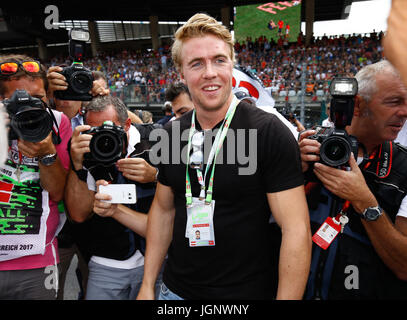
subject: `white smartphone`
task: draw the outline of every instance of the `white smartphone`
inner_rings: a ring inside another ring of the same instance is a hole
[[[132,204],[136,203],[137,199],[136,194],[136,186],[133,184],[110,184],[106,186],[100,185],[99,188],[99,192],[103,194],[107,194],[111,196],[113,200],[102,200],[109,203],[128,204]]]

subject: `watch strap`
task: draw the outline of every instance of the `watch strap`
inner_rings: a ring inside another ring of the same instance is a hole
[[[369,221],[374,221],[378,219],[378,217],[382,215],[383,213],[383,209],[379,206],[375,206],[373,207],[369,207],[364,210],[361,215],[364,220]],[[366,215],[368,211],[369,210],[374,210],[379,213],[378,214],[375,219],[371,219]]]
[[[39,158],[38,160],[41,164],[45,166],[49,166],[55,163],[55,162],[57,158],[57,153],[52,153],[54,154],[47,154],[40,157]]]

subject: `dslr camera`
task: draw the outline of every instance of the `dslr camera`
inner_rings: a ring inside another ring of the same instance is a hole
[[[81,29],[71,29],[69,32],[69,54],[73,62],[71,66],[63,68],[62,73],[68,82],[68,86],[67,90],[58,90],[54,92],[55,98],[62,100],[89,101],[92,99],[92,95],[88,93],[92,88],[94,79],[92,73],[89,69],[85,68],[82,61],[84,56],[86,43],[89,39],[89,32]]]
[[[38,142],[44,140],[52,130],[53,124],[53,120],[50,114],[46,109],[46,104],[40,99],[31,96],[24,90],[16,90],[10,98],[3,101],[3,103],[9,115],[10,121],[10,128],[8,136],[9,143],[13,140],[20,138],[26,141],[33,142]]]
[[[356,138],[350,135],[345,131],[345,127],[351,124],[354,108],[355,99],[358,89],[358,84],[356,78],[334,78],[330,86],[329,90],[332,97],[330,109],[330,117],[334,124],[334,127],[326,127],[318,126],[314,129],[318,132],[308,138],[316,140],[321,143],[320,152],[320,162],[332,167],[339,167],[347,164],[352,151],[356,159],[358,152],[358,143]]]
[[[292,122],[296,120],[295,114],[292,111],[291,106],[292,105],[287,102],[283,108],[279,111],[281,115],[285,117],[288,121]]]
[[[111,121],[105,121],[101,126],[92,128],[82,133],[85,134],[91,134],[92,138],[89,146],[91,152],[84,154],[84,167],[89,168],[99,165],[106,167],[112,165],[117,161],[125,157],[127,153],[128,141],[126,131],[121,127],[116,125]]]

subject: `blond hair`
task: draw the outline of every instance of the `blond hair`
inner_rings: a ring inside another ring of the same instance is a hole
[[[218,22],[212,17],[206,14],[198,13],[193,16],[181,27],[176,31],[175,36],[175,40],[172,46],[172,58],[175,65],[178,71],[181,71],[182,62],[181,59],[181,53],[183,42],[191,38],[202,37],[208,34],[216,36],[222,40],[227,43],[230,49],[230,57],[233,63],[235,63],[235,59],[234,44],[232,36],[228,29],[223,25]]]

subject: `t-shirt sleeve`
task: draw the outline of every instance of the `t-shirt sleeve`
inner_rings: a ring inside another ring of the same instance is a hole
[[[156,167],[158,168],[159,172],[157,178],[158,182],[169,187],[169,183],[167,177],[167,171],[169,170],[169,166],[172,162],[172,151],[170,147],[172,122],[168,122],[163,128],[161,132],[163,136],[168,137],[167,142],[164,137],[160,138],[163,139],[156,144],[155,144],[153,148],[159,148],[159,152],[158,157],[160,160]]]
[[[403,199],[398,212],[397,215],[398,216],[402,217],[407,218],[407,197],[406,195]]]
[[[304,184],[304,179],[302,171],[299,147],[297,142],[287,127],[276,117],[272,115],[272,119],[268,121],[259,135],[258,152],[261,155],[259,163],[267,193],[273,193],[297,187]]]

